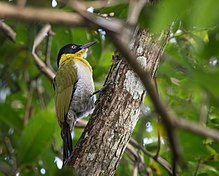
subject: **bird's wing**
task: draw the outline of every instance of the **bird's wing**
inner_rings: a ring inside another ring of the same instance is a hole
[[[74,84],[77,82],[77,70],[78,69],[74,68],[74,62],[72,61],[70,61],[66,64],[65,64],[60,68],[58,70],[55,77],[53,84],[54,84],[55,96],[55,104],[56,112],[60,125],[64,122],[64,119],[67,114],[69,109],[70,103],[72,97]]]

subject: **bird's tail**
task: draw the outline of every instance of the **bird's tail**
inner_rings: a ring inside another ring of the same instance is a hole
[[[73,149],[72,146],[72,140],[70,128],[69,124],[65,121],[62,126],[61,137],[62,135],[63,145],[63,165],[65,165],[65,163],[71,154]]]

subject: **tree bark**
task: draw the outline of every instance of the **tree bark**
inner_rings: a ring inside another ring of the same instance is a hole
[[[139,117],[140,112],[140,108],[143,102],[145,95],[145,89],[137,75],[133,71],[119,52],[117,51],[112,58],[113,62],[107,78],[106,83],[112,82],[105,91],[101,93],[99,99],[96,104],[96,107],[92,116],[81,137],[78,142],[74,151],[68,161],[67,166],[71,168],[79,175],[114,175],[120,160],[128,143]],[[155,43],[148,31],[142,30],[137,30],[133,37],[130,47],[137,57],[137,60],[143,68],[148,70],[152,77],[153,77],[157,69],[159,61],[164,49],[166,43],[168,39],[168,33],[163,33]]]

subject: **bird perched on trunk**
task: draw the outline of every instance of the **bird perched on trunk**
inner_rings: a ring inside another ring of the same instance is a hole
[[[92,74],[92,68],[88,62],[88,61],[84,59],[84,56],[90,46],[92,46],[96,42],[91,42],[83,45],[79,44],[70,44],[66,45],[60,49],[57,60],[58,70],[55,77],[53,82],[55,95],[55,103],[56,113],[61,130],[61,136],[63,140],[63,165],[70,155],[72,151],[72,141],[71,132],[75,125],[77,119],[88,115],[92,113],[94,106],[96,98],[93,94],[95,90],[94,85]]]

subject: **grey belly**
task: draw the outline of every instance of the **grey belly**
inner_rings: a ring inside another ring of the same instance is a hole
[[[76,84],[76,88],[73,95],[73,98],[72,98],[69,110],[74,112],[74,113],[76,116],[76,118],[81,118],[88,115],[92,113],[94,108],[96,98],[95,95],[93,97],[92,95],[94,91],[94,87],[92,83],[88,84],[88,83],[84,81],[79,79],[77,83]]]

